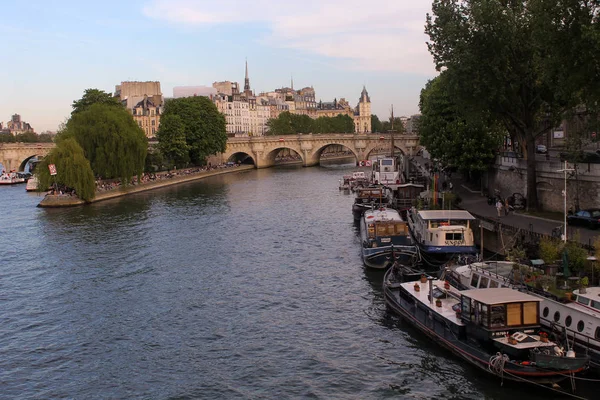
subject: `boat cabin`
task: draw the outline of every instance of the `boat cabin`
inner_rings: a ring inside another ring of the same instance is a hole
[[[472,230],[470,226],[470,222],[476,219],[468,211],[460,210],[420,210],[412,209],[408,214],[409,224],[416,239],[419,244],[425,247],[432,247],[431,251],[464,252],[476,252]]]
[[[405,237],[409,236],[408,226],[405,221],[399,220],[373,220],[371,223],[367,218],[366,222],[367,228],[367,237],[370,239],[374,239],[377,237],[386,237],[401,236]]]
[[[372,176],[371,181],[376,184],[400,184],[401,182],[400,174],[398,168],[397,159],[394,157],[383,157],[378,159],[372,163]]]
[[[425,189],[424,185],[420,184],[408,183],[403,184],[393,185],[388,185],[392,193],[392,206],[397,209],[408,209],[412,207],[414,202],[420,195]]]
[[[356,203],[366,203],[383,201],[383,202],[387,203],[387,197],[385,193],[383,188],[379,187],[370,187],[366,188],[358,188],[356,196]]]
[[[515,330],[540,327],[539,307],[540,298],[508,288],[489,288],[487,289],[473,289],[460,292],[461,296],[460,306],[461,319],[479,327],[497,336],[498,331],[504,336],[508,330]]]

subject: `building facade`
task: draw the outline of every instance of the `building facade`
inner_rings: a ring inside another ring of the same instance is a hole
[[[160,125],[160,119],[164,105],[164,98],[161,91],[160,82],[156,81],[136,82],[138,81],[125,81],[120,84],[115,86],[115,97],[119,98],[128,111],[132,114],[133,118],[144,132],[147,138],[154,139]]]
[[[22,120],[20,114],[15,114],[11,116],[11,120],[7,122],[6,127],[2,130],[4,130],[13,135],[21,134],[29,132],[34,132],[34,130],[30,124]],[[0,124],[0,130],[2,128]]]
[[[371,122],[371,105],[370,98],[367,91],[364,85],[359,102],[355,110],[354,118],[355,128],[355,133],[369,133],[372,131]]]

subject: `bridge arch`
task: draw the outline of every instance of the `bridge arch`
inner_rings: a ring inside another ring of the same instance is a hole
[[[273,149],[266,154],[264,158],[268,165],[273,166],[271,165],[275,165],[277,156],[280,152],[282,150],[290,150],[298,154],[301,160],[303,165],[305,164],[305,160],[303,156],[301,151],[297,148],[292,148],[295,146],[285,146],[281,145],[283,146],[273,148]]]
[[[252,156],[252,155],[242,151],[241,151],[230,154],[227,158],[223,159],[227,162],[233,162],[237,163],[238,161],[242,164],[252,165],[256,166],[256,162]]]
[[[320,161],[321,159],[322,154],[327,147],[338,145],[336,146],[341,146],[346,149],[352,152],[352,154],[357,162],[360,160],[356,148],[352,146],[349,146],[348,143],[334,142],[331,143],[323,144],[316,148],[314,152],[317,159]]]

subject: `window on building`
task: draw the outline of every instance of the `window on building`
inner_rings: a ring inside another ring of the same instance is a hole
[[[156,121],[154,119],[151,121],[151,125],[154,126],[155,126]]]
[[[155,110],[153,109],[150,110],[150,115],[153,116],[155,115]]]
[[[152,135],[155,135],[155,129],[156,128],[152,127]]]

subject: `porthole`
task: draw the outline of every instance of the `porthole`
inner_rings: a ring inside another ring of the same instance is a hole
[[[559,322],[560,318],[560,312],[558,311],[557,310],[554,314],[554,320],[555,322]]]
[[[580,320],[577,325],[577,328],[578,332],[582,332],[583,331],[585,326],[584,322]]]
[[[544,307],[543,312],[543,317],[547,317],[549,313],[549,309],[548,307]]]
[[[572,323],[572,318],[570,315],[566,317],[565,322],[566,327],[570,327],[570,326]]]

